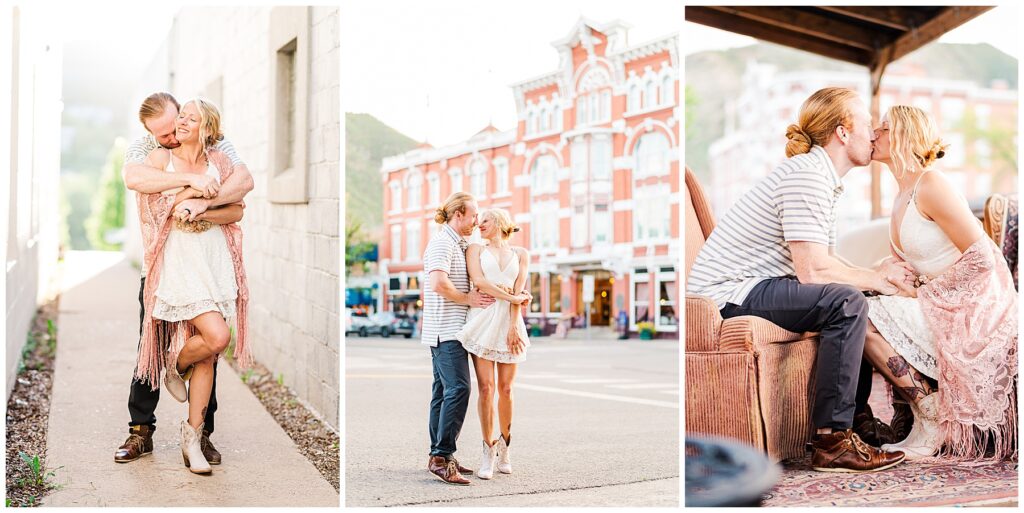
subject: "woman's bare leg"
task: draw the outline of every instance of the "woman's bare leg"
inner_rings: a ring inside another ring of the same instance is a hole
[[[501,436],[505,439],[506,443],[510,443],[510,432],[513,413],[513,383],[517,368],[517,364],[513,364],[497,363],[498,385],[498,412]]]
[[[894,351],[892,347],[878,331],[876,327],[869,321],[867,336],[865,346],[865,356],[870,362],[893,386],[898,393],[907,400],[915,402],[935,391],[931,385],[919,371],[915,369],[901,356]]]
[[[211,311],[203,313],[190,321],[200,333],[187,340],[178,357],[178,371],[183,372],[188,366],[224,351],[230,341],[230,330],[222,315],[218,312]]]
[[[495,386],[494,367],[494,362],[477,356],[478,355],[471,355],[473,360],[478,386],[478,412],[483,440],[490,446],[493,441],[494,399],[493,400]]]
[[[184,348],[179,355],[178,364],[179,370],[186,368],[190,365],[194,365],[189,388],[189,414],[188,423],[194,428],[198,428],[204,422],[213,386],[213,366],[218,354],[228,346],[229,331],[226,322],[219,312],[206,312],[189,321],[196,327],[200,334],[190,339],[187,343],[185,349],[189,349],[188,343],[193,343],[191,350],[194,354],[204,351],[212,351],[209,355],[185,364],[181,355],[186,354]]]

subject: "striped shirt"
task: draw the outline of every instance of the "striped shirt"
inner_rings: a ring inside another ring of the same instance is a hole
[[[126,150],[124,163],[128,164],[144,162],[149,153],[159,146],[152,134],[148,134],[135,140]],[[244,163],[238,156],[232,144],[225,138],[218,142],[215,148],[225,154],[234,166],[244,165]]]
[[[462,329],[466,322],[469,306],[455,303],[437,293],[433,289],[430,276],[431,272],[437,270],[445,272],[457,290],[467,293],[471,290],[465,255],[466,241],[450,225],[445,224],[430,240],[423,256],[425,280],[423,290],[424,298],[423,321],[421,329],[421,343],[434,347],[440,342],[454,340],[457,332]]]
[[[822,146],[814,146],[809,153],[797,155],[784,161],[742,197],[719,222],[700,251],[690,273],[687,285],[688,293],[710,297],[721,310],[728,303],[741,305],[752,288],[764,279],[797,275],[788,242],[806,241],[834,247],[836,243],[837,202],[844,188],[830,158]]]

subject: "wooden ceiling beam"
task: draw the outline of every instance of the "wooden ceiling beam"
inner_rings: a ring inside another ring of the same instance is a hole
[[[992,6],[949,6],[914,30],[909,31],[894,41],[891,45],[890,63],[936,40],[942,35],[993,8]]]
[[[717,6],[709,8],[725,13],[760,22],[786,30],[803,34],[844,45],[871,51],[891,43],[897,36],[890,31],[870,30],[854,23],[845,23],[835,18],[805,10],[787,7],[761,7],[739,6],[721,7]]]
[[[729,14],[708,7],[689,6],[685,7],[685,20],[740,34],[773,43],[860,65],[869,66],[873,60],[873,53],[862,49],[846,46],[830,41],[783,29],[779,27]]]
[[[870,23],[902,31],[907,31],[924,23],[928,18],[928,14],[914,7],[866,6],[817,6],[818,9],[846,16]]]

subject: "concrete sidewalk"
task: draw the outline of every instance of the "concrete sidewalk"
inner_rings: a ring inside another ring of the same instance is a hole
[[[223,455],[223,463],[209,476],[194,475],[184,467],[178,443],[180,422],[187,414],[187,407],[163,393],[157,411],[158,422],[153,454],[123,465],[113,462],[114,451],[126,439],[129,418],[127,401],[138,341],[138,307],[139,273],[119,253],[69,252],[66,257],[58,326],[58,342],[47,445],[47,467],[57,469],[55,481],[62,487],[43,500],[44,506],[218,506],[307,506],[338,507],[339,495],[298,450],[294,444],[229,366],[222,362],[218,370],[218,400],[217,425],[212,440]]]

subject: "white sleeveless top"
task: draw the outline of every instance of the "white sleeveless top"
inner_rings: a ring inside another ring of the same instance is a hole
[[[890,229],[890,244],[900,257],[907,261],[920,273],[932,278],[939,276],[953,265],[963,255],[960,251],[937,223],[924,217],[917,208],[916,199],[917,188],[922,178],[929,171],[924,171],[915,185],[899,228],[900,240],[903,247],[902,251],[894,244]],[[966,204],[966,198],[960,197]]]
[[[465,326],[455,336],[468,352],[490,361],[502,363],[518,363],[525,360],[526,350],[530,344],[525,323],[521,315],[516,318],[514,324],[510,318],[510,303],[497,298],[492,305],[484,309],[470,308]],[[513,252],[513,256],[503,265],[492,251],[484,247],[479,254],[479,263],[485,279],[498,286],[512,287],[520,272],[519,255]],[[507,335],[512,328],[518,331],[523,343],[523,351],[517,355],[510,354],[507,345]]]

